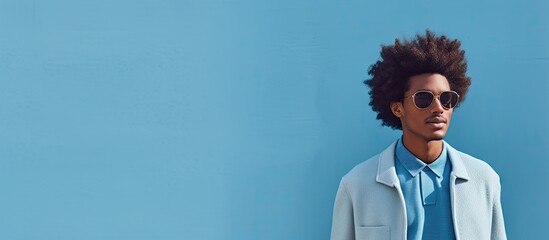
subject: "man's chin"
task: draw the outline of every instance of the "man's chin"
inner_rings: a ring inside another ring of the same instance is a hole
[[[445,134],[435,134],[434,136],[433,134],[429,140],[432,141],[441,141],[441,140],[445,138],[443,137],[447,135]]]
[[[428,141],[440,141],[444,139],[446,132],[436,132],[434,133],[429,136],[428,137]]]
[[[443,137],[433,137],[435,138],[431,138],[427,141],[439,141],[443,140]]]

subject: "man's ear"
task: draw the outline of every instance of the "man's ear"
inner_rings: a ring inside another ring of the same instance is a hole
[[[390,107],[393,114],[397,117],[402,117],[403,113],[403,107],[401,102],[392,102]]]

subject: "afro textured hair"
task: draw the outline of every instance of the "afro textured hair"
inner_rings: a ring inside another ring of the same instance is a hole
[[[458,39],[452,40],[443,35],[437,36],[428,29],[425,35],[416,35],[416,39],[402,41],[395,39],[394,45],[382,46],[381,54],[381,59],[369,67],[368,74],[373,77],[364,81],[365,84],[370,87],[370,105],[377,114],[377,119],[381,120],[383,126],[388,126],[394,129],[402,129],[401,120],[393,114],[390,108],[390,103],[402,101],[404,94],[409,88],[409,79],[413,76],[426,73],[437,73],[446,77],[452,90],[456,91],[460,96],[459,101],[456,107],[463,101],[471,82],[470,77],[466,76],[467,66],[464,51],[460,49],[461,43]]]

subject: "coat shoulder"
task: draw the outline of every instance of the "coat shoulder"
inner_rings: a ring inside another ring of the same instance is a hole
[[[463,152],[457,151],[467,170],[468,174],[472,177],[476,179],[484,179],[491,182],[499,182],[499,176],[495,170],[486,162],[482,160]]]
[[[360,163],[354,167],[346,174],[342,178],[342,182],[348,185],[353,185],[360,184],[362,185],[366,183],[375,181],[375,179],[377,172],[379,161],[379,154],[378,154]]]

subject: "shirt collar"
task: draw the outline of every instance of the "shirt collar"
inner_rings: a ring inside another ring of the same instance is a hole
[[[442,177],[447,160],[447,149],[443,140],[443,147],[442,152],[438,158],[430,164],[426,164],[422,161],[413,155],[403,144],[402,138],[400,138],[397,144],[395,154],[396,157],[409,173],[414,177],[426,167],[430,168],[439,178]]]

